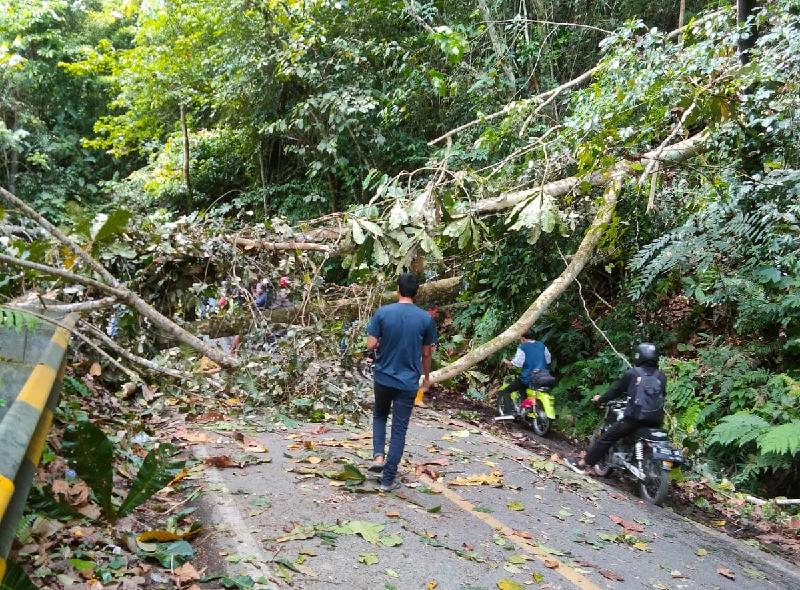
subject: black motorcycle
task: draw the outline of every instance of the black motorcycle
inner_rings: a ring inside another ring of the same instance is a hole
[[[684,462],[681,451],[672,445],[666,432],[660,428],[642,427],[632,434],[620,440],[610,448],[604,462],[596,464],[593,468],[595,473],[600,476],[606,476],[614,469],[627,471],[636,481],[640,495],[646,502],[659,506],[664,502],[668,494],[670,482],[669,475],[670,470]],[[601,435],[617,422],[623,419],[627,402],[623,400],[614,400],[607,404],[604,424],[601,430]]]

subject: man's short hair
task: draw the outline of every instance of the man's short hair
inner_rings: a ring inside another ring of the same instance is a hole
[[[408,297],[413,299],[416,295],[419,287],[419,281],[413,273],[403,273],[399,276],[397,285],[399,292],[402,297]]]
[[[523,338],[530,340],[534,340],[536,339],[534,330],[533,329],[529,329],[523,334]]]

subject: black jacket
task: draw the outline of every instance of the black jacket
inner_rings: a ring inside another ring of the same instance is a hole
[[[620,379],[615,382],[600,398],[600,403],[606,403],[611,400],[627,395],[628,401],[625,413],[625,418],[638,419],[633,397],[634,391],[633,387],[638,376],[636,369],[630,367]],[[644,370],[646,374],[651,375],[655,374],[661,383],[664,390],[665,390],[667,380],[666,375],[655,366],[645,365],[641,365],[639,368]]]

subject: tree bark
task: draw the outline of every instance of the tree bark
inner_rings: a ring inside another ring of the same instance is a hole
[[[183,177],[185,192],[190,196],[192,195],[190,180],[190,154],[189,135],[185,108],[182,103],[180,106],[180,122],[182,131],[183,147]]]
[[[368,297],[353,297],[320,302],[305,310],[305,314],[330,315],[343,319],[350,319],[358,317],[360,311],[371,314],[375,304]],[[462,277],[456,276],[422,284],[413,302],[420,306],[450,300],[457,295],[461,287]],[[232,320],[226,316],[196,323],[193,328],[197,333],[206,334],[213,338],[249,332],[256,318],[249,316],[243,316]],[[303,311],[301,305],[288,308],[264,310],[260,315],[272,324],[289,324],[297,320]],[[385,304],[396,300],[396,292],[387,291],[382,295],[380,303]]]
[[[685,23],[685,18],[686,0],[680,0],[679,8],[678,25],[678,29],[682,29]]]
[[[742,64],[747,64],[750,60],[749,51],[754,47],[757,40],[758,34],[757,28],[753,26],[746,28],[748,18],[753,15],[757,4],[757,0],[737,0],[736,4],[737,14],[737,24],[739,28],[738,47],[739,57]]]
[[[478,0],[478,6],[483,16],[491,42],[493,46],[497,61],[501,66],[512,90],[516,92],[516,79],[508,55],[508,49],[498,36],[491,14],[485,0]]]

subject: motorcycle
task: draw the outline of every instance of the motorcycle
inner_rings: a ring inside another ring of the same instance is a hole
[[[613,470],[627,471],[636,481],[640,497],[647,502],[659,506],[664,502],[668,494],[670,485],[669,472],[675,467],[681,465],[684,461],[681,451],[673,446],[664,430],[652,427],[642,427],[632,434],[616,442],[609,450],[604,463],[598,463],[592,468],[597,476],[605,477]],[[605,420],[600,435],[623,418],[627,400],[614,400],[606,404]]]
[[[517,391],[511,391],[498,394],[497,399],[497,411],[498,415],[494,420],[514,420],[529,428],[539,436],[545,436],[549,432],[552,422],[556,417],[554,397],[550,394],[551,386],[536,386],[536,388],[529,387],[526,391],[524,397]]]

